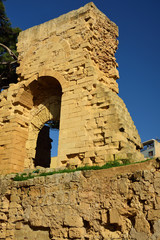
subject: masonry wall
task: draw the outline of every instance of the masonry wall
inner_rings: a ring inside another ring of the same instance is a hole
[[[21,182],[16,182],[12,181],[13,175],[1,176],[0,181],[0,202],[1,206],[0,213],[0,239],[5,240],[9,240],[13,239],[17,240],[26,239],[31,240],[36,239],[51,240],[79,239],[84,240],[107,239],[132,239],[136,240],[143,239],[158,240],[160,237],[160,222],[159,218],[160,214],[160,162],[151,160],[144,163],[110,169],[94,171],[88,171],[51,175],[53,176],[39,177]]]
[[[0,129],[1,138],[0,151],[0,158],[1,172],[14,172],[23,170],[25,168],[34,168],[33,159],[35,155],[36,144],[39,131],[48,120],[60,120],[60,127],[59,142],[57,166],[62,167],[70,166],[75,167],[85,165],[102,165],[108,161],[121,158],[133,161],[144,158],[139,151],[141,147],[141,141],[137,131],[125,105],[122,100],[118,97],[118,85],[116,81],[119,76],[115,55],[118,44],[118,27],[101,12],[96,7],[92,2],[83,7],[45,23],[34,27],[20,33],[18,40],[17,49],[19,53],[19,61],[20,65],[17,69],[18,78],[19,82],[8,89],[3,91],[0,97],[0,118],[1,122]]]

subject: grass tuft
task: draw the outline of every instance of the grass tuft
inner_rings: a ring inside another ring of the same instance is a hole
[[[78,171],[96,170],[107,169],[109,168],[123,166],[132,164],[141,163],[149,160],[151,159],[143,160],[145,161],[131,163],[128,159],[122,159],[120,160],[118,162],[118,160],[107,162],[105,165],[101,166],[89,166],[79,167],[75,169],[67,169],[55,171],[49,172],[45,172],[39,173],[40,171],[39,169],[35,170],[27,175],[27,173],[23,173],[19,175],[17,172],[16,176],[13,179],[13,181],[23,181],[34,178],[35,177],[43,176],[47,176],[56,174],[67,173]],[[35,175],[36,174],[38,175]]]

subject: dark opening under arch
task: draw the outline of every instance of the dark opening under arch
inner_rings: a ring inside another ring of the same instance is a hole
[[[55,78],[49,77],[40,77],[38,80],[38,85],[37,87],[33,89],[34,93],[34,99],[33,97],[34,104],[37,108],[38,109],[40,105],[40,111],[38,111],[38,113],[37,118],[38,118],[40,122],[44,120],[44,119],[48,120],[44,123],[43,121],[41,126],[40,127],[41,129],[38,134],[37,139],[35,151],[35,156],[33,159],[34,167],[39,166],[43,167],[48,168],[50,167],[51,159],[52,137],[50,135],[50,131],[51,129],[55,129],[59,130],[60,114],[61,103],[62,89],[60,84]],[[46,115],[41,114],[42,112]],[[47,109],[45,110],[43,112],[43,109]]]
[[[50,167],[51,157],[51,144],[52,140],[49,136],[49,134],[50,128],[47,126],[43,126],[43,127],[40,131],[38,135],[37,142],[36,151],[35,160],[34,158],[34,163],[35,167],[38,166],[39,166],[43,167],[48,168]]]

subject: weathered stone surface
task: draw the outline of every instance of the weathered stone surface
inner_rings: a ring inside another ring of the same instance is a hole
[[[85,234],[85,229],[83,228],[70,228],[69,231],[69,238],[72,239],[83,239],[83,237]]]
[[[64,219],[64,225],[71,227],[83,227],[83,223],[82,218],[76,213],[78,212],[71,210],[73,209],[68,209],[67,214],[65,214]]]
[[[160,217],[160,209],[155,209],[157,210],[153,209],[151,209],[148,211],[148,215],[147,219],[150,220],[158,220]]]
[[[109,212],[109,220],[110,224],[115,224],[120,225],[121,223],[120,215],[119,214],[116,208],[112,208],[114,209],[110,209]]]
[[[154,240],[159,240],[160,238],[160,220],[156,221],[155,221],[153,225],[154,234],[153,234],[151,239]]]
[[[30,240],[41,239],[48,240],[50,239],[49,235],[49,231],[48,233],[47,229],[37,229],[33,230],[30,226],[26,225],[22,225],[24,226],[20,229],[17,229],[16,227],[15,234],[15,239],[20,239],[18,240],[23,239]]]
[[[114,239],[158,240],[160,237],[160,207],[158,203],[159,199],[157,195],[156,189],[149,188],[148,184],[154,185],[159,177],[160,169],[155,168],[155,161],[151,160],[143,163],[103,170],[56,174],[51,176],[41,177],[44,181],[38,181],[35,177],[32,181],[16,182],[11,181],[12,177],[9,175],[1,177],[2,184],[0,185],[0,206],[2,206],[0,210],[0,240],[13,239],[17,240],[26,239],[31,240],[36,239],[55,240],[80,239],[84,240],[88,239],[93,240],[97,239],[101,240],[105,239],[109,240]],[[1,190],[7,181],[9,190],[2,191]],[[142,201],[141,190],[145,197]]]
[[[143,233],[136,232],[134,228],[132,228],[130,233],[131,239],[137,240],[141,239],[142,240],[148,240],[149,238],[149,236],[147,234],[142,232]]]
[[[140,211],[140,214],[139,212],[135,218],[135,229],[137,232],[150,233],[150,226],[144,215],[144,213],[143,215]]]
[[[115,55],[118,43],[118,27],[101,12],[96,7],[92,2],[83,7],[45,23],[34,27],[20,33],[17,46],[18,48],[20,66],[16,69],[20,81],[16,84],[11,84],[8,90],[4,90],[1,94],[0,101],[0,172],[4,173],[23,171],[24,168],[34,168],[34,164],[33,159],[35,158],[37,138],[40,130],[47,121],[52,120],[60,120],[60,127],[58,157],[54,167],[63,167],[67,166],[74,167],[86,165],[102,165],[106,162],[111,160],[123,158],[133,161],[144,158],[139,151],[141,147],[141,141],[135,126],[122,99],[117,95],[118,91],[118,85],[116,81],[119,76]]]

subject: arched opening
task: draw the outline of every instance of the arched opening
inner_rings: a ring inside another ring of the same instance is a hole
[[[49,127],[49,134],[51,141],[52,139],[51,144],[51,158],[54,157],[56,157],[58,154],[58,148],[59,132],[59,128],[60,122],[59,120],[55,121],[56,120],[52,120],[48,121],[45,125],[45,126]]]
[[[47,126],[43,126],[38,135],[36,147],[36,152],[34,160],[34,167],[39,166],[47,168],[50,167],[51,157],[51,144],[52,140],[49,135],[49,130],[51,129]]]
[[[34,160],[34,166],[40,166],[45,168],[49,168],[51,163],[51,160],[56,157],[57,157],[58,152],[58,148],[59,130],[59,120],[55,121],[53,120],[49,120],[48,122],[44,124],[44,125],[39,132],[37,139],[36,148],[36,152]]]
[[[62,94],[62,89],[60,84],[56,78],[48,76],[38,78],[38,81],[31,83],[30,88],[33,98],[33,107],[31,111],[32,119],[29,128],[29,136],[27,145],[28,151],[28,159],[25,167],[34,167],[38,166],[45,167],[50,167],[51,163],[51,157],[57,155],[58,145],[58,140],[59,127],[55,127],[55,123],[59,125],[60,121],[61,98]],[[55,145],[56,140],[57,144]]]

